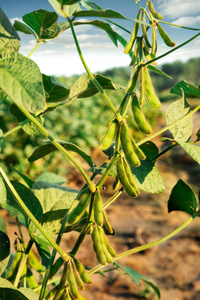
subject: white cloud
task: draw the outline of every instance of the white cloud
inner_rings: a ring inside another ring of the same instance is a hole
[[[188,17],[181,17],[177,19],[174,21],[172,22],[175,24],[183,26],[193,26],[197,25],[199,28],[200,30],[200,25],[198,25],[197,21],[200,22],[200,15],[199,15],[195,17],[190,16],[192,17],[186,16]]]
[[[155,9],[165,16],[166,16],[172,19],[174,18],[178,18],[180,17],[194,15],[200,12],[200,1],[198,0],[169,0],[165,1],[161,0],[157,0],[158,6],[155,5]]]
[[[22,18],[15,17],[11,19],[10,20],[11,24],[13,25],[15,21],[16,20],[20,22],[24,23],[22,19]]]

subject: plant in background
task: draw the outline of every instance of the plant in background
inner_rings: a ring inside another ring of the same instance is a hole
[[[160,291],[148,279],[134,270],[127,267],[123,268],[116,262],[122,257],[133,254],[164,242],[187,226],[199,213],[197,201],[193,191],[181,178],[172,190],[168,204],[169,212],[176,210],[184,211],[191,215],[189,219],[173,232],[157,241],[137,247],[121,253],[116,253],[109,241],[109,235],[114,235],[114,231],[105,211],[123,192],[134,198],[138,197],[141,190],[151,193],[162,193],[165,188],[161,175],[155,164],[158,158],[174,147],[182,147],[196,162],[200,164],[200,149],[196,144],[199,140],[199,131],[195,141],[190,141],[193,125],[192,115],[200,109],[200,105],[191,110],[186,98],[200,96],[200,89],[184,81],[177,83],[172,92],[180,96],[180,99],[171,104],[166,115],[167,126],[155,133],[147,120],[143,108],[144,103],[158,110],[162,105],[155,91],[149,71],[168,77],[169,76],[156,67],[156,61],[194,40],[200,33],[176,47],[161,25],[166,24],[192,30],[197,29],[166,23],[160,13],[155,10],[152,1],[147,1],[143,8],[135,0],[139,10],[128,42],[112,28],[111,23],[127,33],[127,30],[111,19],[128,19],[120,13],[109,9],[104,10],[91,1],[63,0],[49,0],[56,12],[49,12],[41,9],[22,16],[24,23],[16,21],[13,27],[4,13],[0,11],[0,28],[1,32],[0,55],[0,73],[1,103],[9,105],[10,114],[18,120],[19,124],[8,132],[1,132],[0,142],[4,143],[12,133],[20,129],[32,134],[39,131],[44,137],[43,145],[36,148],[29,158],[30,163],[55,151],[60,151],[77,169],[85,180],[85,184],[80,191],[70,189],[62,185],[66,180],[55,174],[44,173],[34,181],[21,171],[15,169],[25,184],[10,180],[2,168],[0,180],[1,207],[7,210],[11,215],[16,217],[19,228],[19,235],[15,242],[16,253],[14,257],[10,255],[10,240],[7,234],[4,222],[1,218],[0,246],[0,298],[37,299],[84,299],[80,292],[92,281],[92,275],[103,269],[108,264],[113,264],[113,269],[122,270],[137,282],[141,279],[151,286],[160,299]],[[110,109],[113,116],[106,124],[106,132],[102,138],[100,147],[108,158],[101,166],[96,165],[91,156],[73,142],[56,140],[43,125],[44,117],[56,109],[68,109],[67,105],[79,98],[90,97],[98,92]],[[106,93],[106,89],[116,91],[117,87],[109,78],[99,74],[92,74],[83,56],[75,31],[75,26],[83,26],[89,24],[105,31],[116,46],[120,43],[125,48],[124,52],[130,56],[131,77],[124,90],[124,95],[117,107],[113,103],[111,97]],[[39,67],[29,57],[42,44],[58,37],[64,30],[71,30],[78,53],[86,72],[69,88],[58,83],[54,78],[41,73]],[[91,235],[94,250],[99,264],[88,271],[84,264],[76,258],[86,235]],[[26,58],[20,54],[20,40],[17,31],[36,36],[37,45]],[[74,230],[78,231],[79,235],[72,249],[67,252],[59,246],[63,235]],[[136,124],[145,137],[137,142],[132,134],[126,119],[131,109]],[[163,137],[161,141],[172,143],[161,152],[151,140],[168,130],[172,131],[172,139]],[[102,197],[102,190],[109,175],[115,179],[112,197],[106,201]],[[157,58],[157,32],[161,37],[166,45],[173,48]],[[31,238],[26,242],[21,232],[21,225],[26,227]],[[77,154],[87,163],[91,177],[76,158]],[[39,261],[31,249],[34,243],[40,257]],[[85,21],[86,17],[97,17],[99,20]],[[57,24],[58,14],[66,20]],[[93,179],[100,174],[98,182]],[[55,259],[57,252],[60,256]]]

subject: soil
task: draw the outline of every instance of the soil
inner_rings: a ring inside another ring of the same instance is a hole
[[[141,245],[155,241],[170,233],[178,227],[190,217],[185,212],[173,212],[169,214],[167,210],[167,202],[172,188],[176,183],[178,179],[184,180],[198,192],[200,177],[200,166],[196,163],[187,155],[182,156],[178,160],[179,154],[183,152],[178,148],[170,153],[165,155],[157,165],[161,173],[167,189],[161,194],[152,194],[141,192],[140,196],[135,200],[123,193],[118,200],[107,209],[108,218],[116,232],[116,236],[110,236],[109,241],[118,254],[122,252]],[[159,245],[145,251],[128,256],[117,262],[123,267],[127,266],[137,271],[143,275],[151,282],[158,287],[161,293],[161,300],[200,300],[200,222],[197,217],[187,228],[171,239]],[[114,270],[106,274],[107,278],[99,274],[92,275],[93,284],[89,285],[82,294],[87,300],[105,300],[146,299],[155,300],[157,297],[150,286],[143,281],[138,285],[128,276],[118,271]],[[78,258],[86,265],[91,268],[98,264],[92,249],[91,237],[87,236],[84,242]],[[66,234],[61,244],[62,248],[67,250],[72,248],[77,237],[77,233],[73,233]],[[7,218],[8,232],[11,239],[17,229],[11,218]],[[104,196],[105,202],[112,194],[112,180],[107,182]],[[73,172],[73,188],[79,186],[81,182],[80,176]],[[197,129],[200,127],[199,114],[195,117],[198,121]],[[93,153],[93,156],[98,157],[99,153]]]

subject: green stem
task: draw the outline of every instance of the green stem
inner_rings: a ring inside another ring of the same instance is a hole
[[[68,254],[59,247],[53,239],[43,228],[37,220],[24,203],[13,186],[5,173],[2,168],[0,168],[0,172],[2,175],[7,185],[11,191],[18,203],[22,208],[26,214],[38,229],[42,234],[49,242],[52,246],[53,247],[55,248],[65,261],[68,261]]]
[[[15,280],[13,285],[14,285],[15,288],[17,288],[19,283],[22,272],[28,257],[29,253],[34,242],[35,241],[31,238],[28,243],[26,248],[25,253],[24,252],[21,260],[20,263],[16,276]]]
[[[110,100],[108,96],[104,90],[96,79],[94,75],[91,72],[88,66],[87,65],[85,60],[82,54],[77,38],[75,33],[73,24],[71,20],[66,16],[70,25],[70,26],[75,43],[79,56],[86,71],[93,83],[99,92],[106,101],[108,105],[115,115],[117,118],[118,116],[117,112],[114,106]]]
[[[38,41],[36,45],[27,56],[27,58],[31,58],[29,57],[35,52],[42,42],[40,41],[39,43]]]
[[[197,34],[183,43],[169,51],[149,61],[144,64],[143,65],[143,66],[147,66],[147,65],[151,64],[159,59],[160,59],[170,54],[180,48],[184,46],[189,43],[195,39],[200,36],[200,33]]]
[[[158,158],[170,150],[177,146],[177,144],[173,144],[169,146],[165,149],[152,158],[151,157],[151,162],[153,162]]]
[[[105,209],[115,201],[122,193],[124,189],[125,188],[122,188],[114,194],[103,206],[104,208]]]
[[[7,97],[7,96],[6,94],[0,102],[0,107],[6,99]]]
[[[196,31],[200,31],[200,29],[198,28],[187,27],[185,26],[179,25],[172,23],[167,22],[165,21],[159,20],[159,23],[161,23],[172,26],[184,29]]]
[[[169,234],[162,238],[158,240],[151,243],[146,244],[132,249],[121,253],[122,254],[117,255],[113,262],[118,260],[129,255],[143,251],[148,249],[152,247],[160,244],[166,241],[174,236],[181,231],[191,223],[194,218],[198,215],[198,212],[197,212],[194,214],[185,222],[175,230]],[[88,274],[90,275],[96,272],[104,267],[106,267],[102,265],[99,265],[89,271]]]
[[[27,119],[26,120],[22,122],[16,126],[12,129],[7,132],[2,136],[1,135],[0,140],[7,138],[8,136],[16,132],[20,129],[26,124],[30,121]]]
[[[20,106],[18,105],[19,108],[28,119],[34,123],[37,127],[43,134],[43,135],[51,141],[53,145],[69,159],[77,168],[81,173],[85,179],[91,191],[91,192],[95,192],[96,188],[94,184],[93,184],[88,176],[81,166],[69,153],[62,145],[53,138],[39,122],[33,116]]]
[[[148,141],[156,137],[172,127],[181,121],[185,120],[186,119],[192,115],[197,111],[200,109],[200,105],[198,105],[195,109],[191,111],[186,115],[174,122],[164,127],[164,128],[157,132],[145,138],[137,143],[138,147],[139,146]]]

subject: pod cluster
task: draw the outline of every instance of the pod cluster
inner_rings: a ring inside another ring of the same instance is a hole
[[[108,240],[105,234],[104,229],[100,226],[96,224],[93,226],[92,235],[93,247],[96,254],[97,260],[98,260],[100,264],[105,265],[108,263],[112,263],[114,258],[115,256],[116,258],[116,254],[114,250],[110,245]]]

